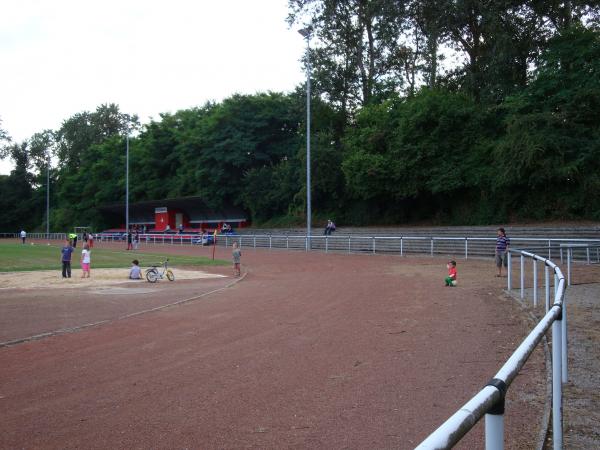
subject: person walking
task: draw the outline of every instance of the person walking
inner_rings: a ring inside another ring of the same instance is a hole
[[[133,232],[129,231],[127,233],[127,249],[128,251],[133,249],[132,242],[133,238],[132,233]]]
[[[69,240],[65,240],[65,244],[61,250],[62,274],[62,278],[71,278],[71,258],[74,251],[74,247],[72,247]]]
[[[495,259],[496,265],[498,269],[498,273],[495,277],[502,277],[502,267],[503,265],[506,269],[508,265],[508,251],[510,244],[510,240],[507,236],[504,228],[500,227],[497,231],[497,239],[495,251]]]
[[[26,238],[27,234],[25,230],[21,230],[20,235],[21,241],[22,239],[22,244],[25,244],[26,240]]]

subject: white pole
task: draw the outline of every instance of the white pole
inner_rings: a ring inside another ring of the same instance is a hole
[[[506,269],[507,273],[507,289],[509,292],[512,288],[512,256],[510,250],[508,250],[506,255],[507,259],[507,265]]]
[[[524,255],[521,254],[520,259],[520,298],[523,299],[524,297],[524,274],[525,268],[524,259]]]
[[[552,386],[553,434],[553,450],[562,450],[562,396],[561,351],[561,321],[555,320],[552,327]]]
[[[546,313],[549,311],[550,307],[550,283],[549,268],[546,264],[544,268],[545,280],[545,309]]]
[[[49,201],[50,185],[49,173],[50,167],[50,157],[48,153],[47,158],[47,182],[46,203],[46,238],[49,239],[49,225],[50,205]]]
[[[126,233],[129,233],[129,134],[126,137]]]
[[[538,270],[537,261],[534,257],[533,260],[533,303],[534,307],[537,307],[538,293]]]
[[[306,28],[298,31],[305,38],[307,43],[306,54],[306,75],[307,79],[306,86],[306,112],[307,116],[306,127],[306,185],[307,223],[306,251],[310,250],[311,244],[311,216],[312,212],[311,197],[311,176],[310,153],[310,129],[311,125],[310,100],[311,91],[310,76],[311,69],[310,60],[310,44],[311,28]]]
[[[568,247],[567,250],[567,285],[571,287],[571,273],[572,253],[572,248]]]
[[[485,414],[485,450],[504,450],[504,414]]]
[[[562,326],[561,330],[562,338],[561,347],[562,365],[561,363],[562,371],[562,382],[564,383],[568,382],[568,351],[567,320],[566,295],[567,294],[563,293],[562,306]]]

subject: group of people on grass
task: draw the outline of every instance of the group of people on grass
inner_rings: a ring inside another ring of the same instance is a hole
[[[73,240],[66,239],[61,250],[62,278],[71,278],[72,272],[71,264],[72,256],[75,251],[75,246]],[[86,242],[83,247],[80,257],[80,263],[82,271],[81,278],[90,278],[91,268],[91,256],[90,245]],[[241,251],[237,242],[233,242],[233,246],[232,255],[234,272],[234,276],[239,277],[241,273],[240,265],[241,263]],[[129,271],[129,279],[143,279],[138,259],[133,259],[131,267]]]

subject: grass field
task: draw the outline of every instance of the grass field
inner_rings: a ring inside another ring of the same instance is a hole
[[[0,242],[0,272],[47,270],[60,268],[61,255],[59,247],[41,244],[29,245],[24,245],[11,242]],[[228,265],[228,262],[221,260],[213,260],[200,256],[181,256],[156,253],[134,253],[123,251],[96,248],[92,250],[92,268],[123,268],[130,267],[132,259],[138,259],[142,267],[161,262],[168,257],[170,266],[217,266]],[[78,264],[81,248],[78,246],[72,257],[72,264]]]

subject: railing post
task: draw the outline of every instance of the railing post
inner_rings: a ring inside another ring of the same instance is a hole
[[[549,268],[546,264],[544,267],[545,283],[545,309],[546,313],[549,311],[550,307],[550,283]]]
[[[485,386],[492,386],[500,392],[501,397],[496,404],[491,407],[489,411],[485,415],[485,450],[504,450],[504,423],[505,401],[507,386],[504,381],[497,379],[493,379]]]
[[[400,237],[400,256],[403,256],[403,237]]]
[[[548,259],[551,259],[551,240],[548,240]]]
[[[269,235],[269,248],[271,251],[272,247],[272,237],[273,236]]]
[[[465,259],[468,259],[468,237],[465,237]]]
[[[521,254],[520,259],[520,298],[524,300],[524,280],[525,264],[524,262],[525,258],[523,254]]]
[[[375,254],[375,238],[373,235],[372,240],[372,253]]]
[[[430,254],[433,258],[434,252],[434,240],[432,236],[430,244]]]
[[[567,285],[571,287],[571,272],[572,254],[572,248],[568,247],[567,248]]]
[[[325,252],[328,253],[328,237],[326,234],[325,239]]]
[[[538,268],[537,261],[534,257],[533,260],[533,303],[534,307],[537,307],[538,295]]]
[[[506,253],[507,261],[507,265],[506,269],[507,273],[507,289],[509,292],[512,288],[512,255],[510,250],[507,250],[507,255]]]
[[[589,244],[586,248],[587,265],[590,265],[590,251]]]
[[[253,245],[254,245],[254,249],[256,249],[256,236],[254,236],[254,240]]]
[[[563,290],[562,307],[562,324],[561,331],[562,337],[561,341],[562,371],[562,382],[565,383],[568,381],[568,349],[567,320],[567,315],[566,294]]]
[[[228,246],[228,237],[226,234],[225,239],[225,248],[229,247]],[[213,245],[215,245],[214,242]]]
[[[289,235],[286,235],[286,249],[289,249]]]
[[[553,438],[553,446],[554,450],[561,450],[563,438],[562,431],[562,382],[561,363],[562,359],[561,354],[561,320],[556,319],[553,323],[552,328],[552,408],[553,414],[552,418]]]
[[[348,252],[350,255],[351,251],[351,237],[352,236],[348,235]]]

